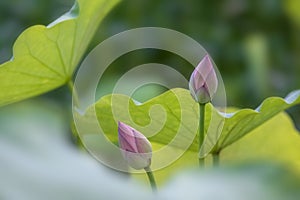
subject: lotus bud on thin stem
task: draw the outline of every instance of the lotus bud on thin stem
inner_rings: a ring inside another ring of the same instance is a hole
[[[143,169],[144,169],[147,174],[151,187],[153,191],[156,191],[156,183],[152,172],[150,168],[152,156],[152,148],[151,144],[145,136],[137,130],[122,122],[118,122],[118,132],[119,146],[123,157],[130,167],[131,167],[138,170]]]

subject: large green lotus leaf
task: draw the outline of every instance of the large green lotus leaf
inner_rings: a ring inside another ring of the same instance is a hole
[[[187,147],[192,143],[196,135],[198,127],[198,116],[197,111],[198,107],[184,89],[173,89],[142,104],[133,100],[129,97],[125,95],[114,94],[112,95],[108,95],[102,98],[96,103],[95,107],[98,120],[103,131],[110,140],[116,143],[118,138],[117,135],[118,132],[117,121],[121,121],[126,123],[137,129],[150,138],[151,141],[163,144],[169,144],[172,140],[172,145],[179,148],[185,148],[184,141],[190,143]],[[176,135],[177,139],[177,143],[173,141]]]
[[[186,90],[180,89],[173,89],[142,104],[138,103],[127,96],[118,94],[106,96],[102,98],[94,105],[88,108],[85,112],[75,108],[73,114],[75,122],[74,134],[79,135],[83,144],[92,155],[106,164],[115,166],[123,170],[127,170],[126,166],[117,147],[113,147],[107,140],[108,138],[113,144],[118,144],[118,131],[117,122],[121,121],[126,123],[137,129],[147,136],[153,142],[166,146],[162,149],[154,145],[152,165],[153,170],[160,168],[175,160],[185,152],[193,142],[198,129],[197,104],[194,104],[195,108],[193,106],[193,101],[190,95],[186,95]],[[161,160],[162,155],[168,156],[168,159]]]
[[[229,165],[235,165],[255,163],[276,163],[287,167],[296,173],[300,175],[300,152],[299,148],[300,144],[300,136],[298,131],[294,127],[293,123],[288,114],[282,112],[277,115],[238,141],[229,146],[220,153],[220,166]],[[198,153],[194,151],[188,151],[171,165],[163,169],[153,172],[159,184],[163,184],[164,183],[179,172],[186,168],[198,168],[198,158],[197,160]],[[147,183],[147,178],[142,174],[134,174],[135,177]],[[206,160],[206,165],[211,167],[212,163],[211,156],[208,156]],[[153,146],[162,148],[162,145],[152,141]]]
[[[198,131],[198,121],[199,111],[198,106],[191,98],[188,90],[177,88],[169,91],[142,104],[138,103],[127,96],[115,94],[106,96],[100,99],[95,105],[97,116],[103,131],[112,142],[117,142],[117,121],[119,120],[129,124],[139,130],[148,137],[151,141],[166,145],[170,143],[174,138],[179,136],[182,141],[178,140],[178,143],[171,143],[175,147],[184,148],[183,141],[189,140],[193,140],[189,149],[193,151],[198,151],[198,142],[195,138]],[[205,130],[209,132],[205,139],[203,147],[201,149],[201,155],[204,157],[211,153],[218,152],[241,138],[256,128],[282,111],[290,107],[300,103],[300,91],[296,91],[291,93],[284,99],[277,97],[272,97],[265,100],[256,110],[246,109],[242,109],[232,113],[224,113],[216,110],[211,104],[207,104],[206,109],[206,113]]]
[[[240,162],[263,161],[268,161],[279,162],[295,170],[300,173],[300,134],[295,128],[291,119],[286,113],[282,112],[247,135],[223,150],[220,155],[221,163],[236,163]]]
[[[87,0],[78,0],[71,10],[46,27],[41,25],[33,26],[27,29],[19,36],[14,45],[13,50],[13,59],[0,65],[0,106],[24,99],[49,91],[65,84],[72,76],[75,69],[86,50],[88,45],[101,21],[119,0],[95,0],[91,1]]]
[[[226,147],[230,145],[252,131],[253,130],[258,127],[262,124],[284,110],[293,106],[300,104],[300,90],[292,92],[284,99],[277,97],[271,97],[266,99],[262,103],[258,108],[254,110],[248,109],[243,109],[239,110],[234,113],[230,113],[226,114],[221,112],[218,114],[225,116],[225,123],[220,137],[218,140],[217,144],[214,148],[213,152],[219,152]],[[204,156],[207,152],[203,152]],[[210,134],[214,134],[211,131]]]
[[[197,166],[198,162],[198,144],[197,139],[199,110],[197,105],[190,96],[188,90],[176,88],[169,91],[146,102],[141,104],[124,95],[116,94],[106,96],[100,99],[95,105],[98,120],[103,132],[113,143],[117,143],[117,121],[120,120],[136,128],[146,135],[153,145],[154,151],[157,151],[167,144],[171,145],[175,153],[178,149],[186,147],[183,144],[190,139],[191,145],[185,153],[171,165],[164,169],[158,170],[155,172],[160,182],[164,181],[171,175],[185,167],[190,166]],[[221,147],[228,147],[221,154],[221,163],[229,163],[241,161],[248,161],[252,159],[261,160],[275,160],[287,163],[291,166],[295,166],[299,165],[299,155],[300,137],[294,127],[292,122],[287,114],[280,112],[283,110],[300,102],[299,91],[290,94],[285,100],[277,97],[267,98],[256,111],[248,109],[239,110],[230,114],[225,114],[215,109],[209,103],[206,109],[206,125],[205,130],[209,129],[208,124],[217,120],[210,120],[210,116],[215,115],[225,119],[219,142],[215,141],[205,140],[206,143],[215,143],[215,150]],[[153,161],[154,165],[167,159],[170,155],[164,154],[159,155],[154,154]],[[234,137],[230,136],[231,143],[220,143],[224,137],[223,134],[238,134]],[[246,118],[246,122],[243,122],[245,115],[254,116],[260,121],[252,124]],[[169,144],[177,135],[178,142]],[[205,136],[212,140],[217,136]],[[87,124],[90,120],[87,113],[86,118]],[[89,148],[91,144],[87,143],[84,145]],[[240,126],[245,128],[231,128]],[[90,142],[83,137],[84,141]],[[208,164],[210,161],[210,157],[208,157]],[[141,174],[136,176],[144,177]],[[95,148],[98,144],[93,144]]]

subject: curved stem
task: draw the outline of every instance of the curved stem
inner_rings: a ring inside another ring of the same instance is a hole
[[[207,104],[199,104],[199,110],[200,114],[199,119],[199,146],[198,151],[200,155],[200,151],[203,144],[204,138],[204,131],[205,115],[205,105]],[[204,167],[205,163],[205,162],[204,158],[200,158],[199,156],[199,167]]]
[[[74,86],[74,84],[72,80],[70,79],[67,83],[68,87],[70,91],[75,105],[77,106],[79,105],[79,101],[76,89]]]
[[[213,159],[213,165],[214,167],[218,167],[220,162],[220,154],[218,151],[217,153],[213,153],[212,155]]]
[[[151,187],[153,192],[156,192],[157,188],[155,179],[150,167],[146,167],[145,170],[147,174]]]
[[[205,167],[205,162],[204,158],[199,158],[199,166],[200,168]]]
[[[73,82],[72,79],[69,79],[69,81],[67,83],[69,90],[70,90],[73,101],[73,105],[77,106],[79,105],[79,101],[77,92]],[[71,127],[71,130],[73,139],[75,143],[78,147],[83,147],[83,143],[82,143],[81,139],[78,134],[75,133],[77,132],[72,130],[75,127]],[[73,111],[73,106],[72,109]]]

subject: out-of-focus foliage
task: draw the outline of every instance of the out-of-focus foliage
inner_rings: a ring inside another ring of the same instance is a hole
[[[105,21],[103,25],[105,31],[99,31],[99,36],[104,38],[120,31],[136,27],[145,26],[160,26],[174,29],[184,33],[194,38],[207,49],[219,68],[225,80],[225,85],[229,88],[228,95],[231,104],[239,101],[241,105],[249,105],[253,106],[253,99],[258,103],[267,96],[278,94],[284,95],[285,92],[291,90],[300,85],[299,81],[296,77],[299,71],[300,60],[298,56],[300,44],[297,38],[298,33],[297,24],[289,17],[291,15],[286,8],[287,4],[279,0],[272,1],[268,0],[258,1],[242,0],[210,1],[200,0],[176,1],[164,1],[156,0],[152,1],[140,0],[132,0],[122,3],[117,7]],[[188,76],[192,70],[185,64],[171,62],[175,59],[170,55],[157,53],[151,57],[155,57],[157,61],[166,62],[182,71]],[[252,86],[258,81],[265,81],[267,90],[262,95]],[[248,55],[249,49],[249,42],[256,46],[260,55]],[[263,67],[266,69],[259,69],[252,63],[257,63],[256,59],[259,59],[264,56]],[[133,55],[127,59],[132,63],[138,63],[142,59]],[[257,70],[262,70],[266,71],[266,77],[254,76]],[[295,0],[290,7],[297,7],[297,1]],[[249,92],[253,92],[253,97],[249,98]],[[128,66],[124,66],[121,68],[130,67],[130,63]],[[148,54],[148,58],[152,55]],[[298,17],[293,15],[293,18]]]
[[[132,28],[144,26],[156,26],[174,29],[186,34],[197,40],[211,55],[218,67],[224,80],[228,99],[228,105],[240,107],[257,107],[261,101],[269,96],[284,96],[287,92],[300,88],[300,71],[300,19],[298,9],[299,1],[295,0],[282,1],[278,0],[229,0],[221,1],[189,0],[185,1],[177,0],[172,1],[162,0],[130,0],[120,4],[102,24],[104,29],[98,32],[94,45],[113,34]],[[107,77],[101,79],[109,85],[113,85],[120,75],[134,66],[148,62],[163,63],[174,67],[188,78],[194,69],[184,60],[175,55],[163,51],[145,50],[134,52],[122,57],[107,70]],[[289,111],[296,122],[296,126],[300,127],[300,110],[299,106]],[[105,90],[100,84],[99,88]]]
[[[69,141],[65,134],[68,130],[68,120],[66,120],[66,114],[61,106],[48,102],[27,101],[27,102],[1,108],[0,121],[0,174],[1,178],[0,183],[0,199],[5,200],[51,200],[56,199],[60,200],[105,199],[126,199],[134,198],[139,199],[150,199],[150,191],[128,179],[125,175],[119,176],[101,165],[88,155],[78,151]]]
[[[286,168],[268,163],[261,165],[253,164],[249,166],[231,167],[203,171],[195,170],[188,170],[175,176],[172,180],[161,186],[157,194],[153,195],[148,187],[123,175],[114,173],[95,162],[91,157],[79,152],[69,144],[64,135],[67,129],[67,125],[64,113],[61,106],[48,102],[27,101],[0,109],[0,164],[0,198],[4,200],[20,199],[29,200],[51,199],[63,200],[70,199],[74,200],[118,199],[142,199],[181,200],[185,198],[192,199],[213,199],[236,200],[244,199],[271,200],[299,200],[300,177]],[[274,127],[274,123],[270,121],[269,127]],[[146,177],[145,173],[139,176]]]

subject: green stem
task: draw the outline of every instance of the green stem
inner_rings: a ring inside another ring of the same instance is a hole
[[[212,155],[213,159],[213,165],[214,167],[218,167],[219,166],[220,158],[220,154],[218,151],[217,153],[213,153]]]
[[[151,187],[153,192],[156,192],[157,188],[155,179],[150,167],[146,167],[145,170],[147,174]]]
[[[200,114],[199,119],[199,147],[198,151],[200,155],[200,150],[203,144],[204,138],[204,130],[205,114],[205,105],[207,104],[200,104],[199,102],[199,110]],[[200,158],[199,156],[199,167],[204,167],[205,163],[205,162],[204,158]]]
[[[74,85],[72,80],[70,79],[67,83],[68,87],[70,91],[75,105],[77,106],[79,105],[79,101],[77,93],[76,88],[74,88]]]
[[[199,166],[200,168],[205,167],[205,162],[204,158],[199,158]]]

